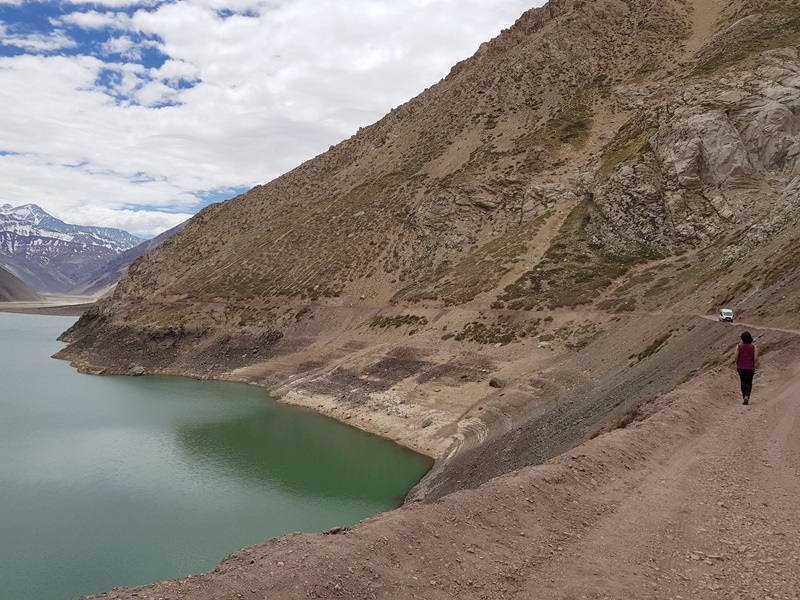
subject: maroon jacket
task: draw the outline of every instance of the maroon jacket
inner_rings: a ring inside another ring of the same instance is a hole
[[[739,369],[755,370],[755,346],[752,344],[746,344],[742,343],[738,345],[738,354],[736,366]]]

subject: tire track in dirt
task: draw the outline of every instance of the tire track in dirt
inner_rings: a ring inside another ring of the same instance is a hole
[[[709,403],[717,417],[708,430],[669,453],[653,456],[642,477],[628,477],[628,485],[615,491],[614,510],[595,527],[578,546],[569,550],[569,561],[554,562],[534,580],[551,583],[535,586],[541,598],[797,598],[800,594],[797,542],[781,542],[800,539],[794,500],[800,496],[797,426],[800,409],[800,377],[795,369],[787,384],[776,383],[774,374],[755,387],[756,406],[742,407],[731,377],[719,394],[703,393],[696,401]],[[774,393],[774,398],[762,398],[766,393]],[[534,592],[528,588],[519,597]],[[727,374],[721,369],[718,380]]]

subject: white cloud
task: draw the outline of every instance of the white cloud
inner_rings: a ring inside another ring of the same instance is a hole
[[[166,1],[164,0],[68,0],[63,4],[82,5],[90,5],[94,7],[122,8],[137,7],[154,7]]]
[[[75,25],[82,28],[90,30],[94,29],[98,30],[103,28],[126,29],[130,26],[130,18],[126,13],[100,12],[94,10],[89,11],[68,13],[58,18],[57,23],[63,25]]]
[[[136,61],[141,60],[142,54],[141,49],[134,40],[127,36],[111,38],[101,46],[106,54],[118,54],[127,59]]]
[[[81,12],[66,13],[55,21],[55,33],[24,36],[16,41],[31,54],[0,59],[0,203],[37,202],[60,219],[72,215],[103,219],[107,226],[135,223],[138,232],[156,233],[180,220],[200,206],[203,192],[250,186],[270,180],[337,143],[439,80],[456,64],[541,0],[244,0],[185,0],[181,2],[87,1],[60,3],[80,6]],[[43,50],[70,48],[66,35],[76,27],[96,36],[95,56],[42,54]],[[163,58],[155,63],[142,59],[156,49]],[[156,216],[149,222],[144,215],[151,210]]]
[[[13,34],[9,34],[7,28],[4,28],[3,35],[3,44],[13,46],[26,50],[40,52],[57,50],[74,47],[76,43],[61,31],[57,31],[50,34],[31,34],[25,35]]]
[[[195,82],[199,80],[201,75],[200,71],[195,67],[186,62],[174,60],[168,60],[159,68],[152,71],[153,77],[159,79],[175,84],[182,80],[191,82]]]
[[[142,210],[136,211],[128,209],[114,210],[99,206],[90,206],[74,211],[64,211],[62,220],[72,223],[85,222],[101,227],[109,227],[118,228],[136,234],[148,236],[171,228],[190,218],[192,213],[166,213],[158,211]]]

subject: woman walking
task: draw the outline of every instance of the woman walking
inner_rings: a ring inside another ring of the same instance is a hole
[[[740,377],[741,389],[744,405],[748,405],[752,388],[752,383],[756,367],[758,364],[758,353],[752,337],[749,332],[742,332],[741,337],[742,343],[737,345],[734,359],[737,370]]]

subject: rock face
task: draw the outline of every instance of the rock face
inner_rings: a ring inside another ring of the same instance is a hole
[[[800,77],[796,69],[800,58],[796,47],[768,52],[749,68],[726,73],[724,78],[695,83],[675,95],[668,84],[651,86],[648,93],[667,97],[649,114],[637,115],[621,133],[627,134],[645,121],[650,136],[646,144],[638,148],[636,158],[617,168],[594,192],[594,201],[604,227],[595,227],[594,232],[606,246],[618,251],[649,245],[667,253],[708,244],[718,236],[744,225],[752,225],[777,214],[790,215],[799,199],[794,190],[800,170]],[[632,143],[641,143],[644,139],[633,139]]]
[[[35,289],[42,292],[67,292],[84,280],[118,254],[141,243],[141,239],[119,229],[72,225],[56,219],[34,204],[15,207],[7,204],[0,207],[0,264],[13,272]]]
[[[415,435],[412,425],[471,444],[504,443],[498,436],[544,431],[564,449],[614,412],[624,412],[640,400],[631,391],[620,396],[604,378],[609,369],[628,374],[641,367],[641,394],[654,396],[719,358],[708,354],[687,372],[678,357],[665,377],[653,377],[646,361],[673,337],[674,318],[632,334],[624,344],[613,338],[608,320],[636,312],[691,316],[731,305],[744,318],[790,324],[800,313],[800,237],[797,226],[800,191],[800,2],[741,0],[554,0],[521,16],[516,24],[459,64],[438,84],[325,153],[277,179],[229,201],[204,208],[180,232],[131,265],[112,298],[97,303],[63,338],[71,344],[60,354],[86,370],[125,373],[177,373],[238,379],[325,400],[306,404],[346,420],[371,411],[359,426],[406,441]],[[579,388],[584,399],[547,427],[529,422],[530,404],[569,402]],[[498,355],[529,340],[525,352],[540,352],[538,363],[507,373]],[[546,452],[517,453],[514,441],[508,455],[542,461]],[[603,338],[620,356],[603,364]],[[461,485],[470,486],[474,470],[466,465]],[[607,319],[577,323],[591,313]],[[506,383],[502,389],[486,385],[491,378]],[[683,337],[698,329],[682,324]],[[724,331],[714,351],[722,354]]]

